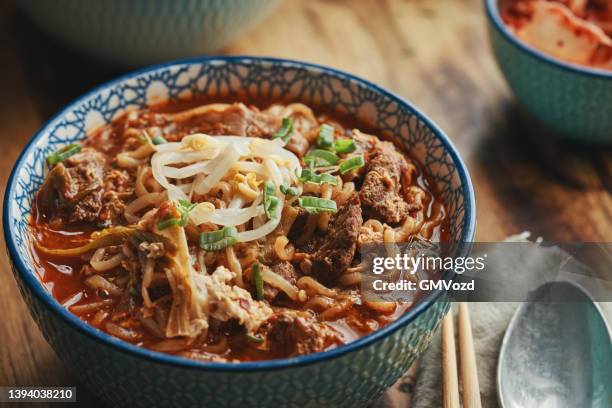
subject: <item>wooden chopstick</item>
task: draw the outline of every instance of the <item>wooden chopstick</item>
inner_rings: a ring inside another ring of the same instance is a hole
[[[459,302],[458,326],[459,334],[459,345],[461,368],[462,392],[463,408],[481,408],[481,403],[476,363],[472,333],[470,318],[468,307],[465,302]]]
[[[460,302],[458,321],[460,361],[461,365],[462,397],[464,408],[481,408],[481,403],[471,325],[468,307],[464,302]],[[442,321],[442,342],[441,346],[443,389],[443,408],[460,408],[459,393],[459,380],[457,366],[457,358],[452,308]]]
[[[459,395],[457,365],[452,307],[445,317],[442,322],[442,343],[441,347],[442,363],[443,389],[443,408],[460,408]]]

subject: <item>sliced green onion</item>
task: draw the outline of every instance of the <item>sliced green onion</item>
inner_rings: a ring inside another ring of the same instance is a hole
[[[338,178],[328,173],[320,173],[322,174],[318,175],[318,179],[321,182],[317,184],[320,184],[327,183],[333,185],[338,185]]]
[[[365,162],[364,161],[363,155],[358,155],[360,156],[354,156],[340,163],[339,168],[340,174],[344,174],[350,171],[364,166]]]
[[[324,173],[318,174],[311,169],[305,168],[307,169],[303,169],[301,174],[298,178],[299,181],[303,183],[309,183],[318,184],[327,183],[333,185],[338,185],[338,178],[328,173]]]
[[[337,213],[337,206],[335,201],[329,199],[325,199],[317,197],[309,196],[299,197],[299,206],[306,210],[309,214],[318,214],[322,212],[328,212]]]
[[[327,124],[322,124],[319,130],[317,141],[317,146],[321,147],[325,149],[331,149],[334,145],[334,128]]]
[[[255,296],[256,300],[264,300],[264,289],[263,278],[261,274],[259,263],[255,262],[252,267],[252,278],[255,285]]]
[[[187,225],[189,214],[197,205],[196,203],[191,203],[188,201],[183,199],[179,199],[178,202],[177,208],[181,215],[180,221],[179,225],[185,227],[183,226]]]
[[[335,149],[337,153],[341,154],[345,154],[353,152],[357,149],[356,143],[351,139],[340,139],[335,142]]]
[[[73,155],[77,153],[81,150],[81,145],[74,143],[66,146],[58,150],[51,154],[47,158],[47,163],[49,167],[63,161]]]
[[[171,226],[178,225],[176,226],[180,225],[181,220],[176,218],[166,218],[158,223],[158,229],[161,230],[165,229]]]
[[[248,340],[247,341],[257,344],[260,344],[264,342],[264,339],[261,337],[257,335],[253,335],[248,333],[244,335],[246,336],[244,337]]]
[[[156,145],[168,143],[166,139],[163,136],[159,135],[155,135],[151,140],[154,145]]]
[[[199,245],[201,249],[208,251],[218,251],[232,245],[237,242],[238,230],[233,226],[227,226],[219,230],[210,232],[204,232],[200,234]]]
[[[187,225],[189,214],[197,204],[193,203],[193,204],[186,200],[180,199],[177,205],[177,209],[182,216],[179,218],[168,218],[163,220],[158,223],[158,229],[162,230],[174,225],[178,226],[183,227]]]
[[[293,196],[297,196],[299,192],[299,191],[296,187],[292,187],[283,185],[280,185],[280,190],[283,194]]]
[[[264,186],[264,199],[263,197],[264,205],[264,209],[268,219],[276,218],[277,214],[276,215],[276,210],[278,203],[278,199],[275,195],[275,186],[273,182],[267,181]]]
[[[338,163],[339,157],[335,153],[325,150],[319,149],[315,149],[307,154],[304,158],[304,162],[308,164],[314,164],[315,167],[321,167],[332,166]]]
[[[287,118],[283,118],[282,123],[281,129],[280,129],[272,136],[272,140],[273,139],[281,138],[284,142],[288,141],[290,137],[293,130],[293,118],[289,117],[285,117]]]

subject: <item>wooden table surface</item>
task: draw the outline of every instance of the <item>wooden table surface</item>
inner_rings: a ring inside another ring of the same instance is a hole
[[[493,59],[487,40],[482,2],[478,0],[344,1],[288,0],[259,26],[224,49],[222,53],[276,56],[313,62],[347,71],[389,88],[413,102],[441,126],[456,144],[467,163],[475,188],[478,213],[477,240],[492,241],[526,230],[552,241],[612,241],[612,151],[599,148],[587,148],[563,143],[537,126],[518,108]],[[0,9],[0,153],[0,172],[2,191],[18,153],[41,124],[68,102],[92,87],[125,71],[84,57],[64,48],[40,32],[8,1]],[[20,297],[6,258],[1,257],[0,273],[0,385],[79,385],[78,378],[67,371],[40,334]],[[408,406],[414,378],[411,374],[386,395],[378,405]],[[85,405],[95,404],[95,399],[81,386],[78,399]]]

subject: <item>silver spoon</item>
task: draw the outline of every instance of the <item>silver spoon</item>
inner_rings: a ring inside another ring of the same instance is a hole
[[[574,283],[563,281],[544,284],[530,294],[528,301],[519,306],[508,327],[501,346],[497,374],[497,386],[500,405],[504,408],[553,408],[612,407],[612,337],[610,328],[603,317],[599,308],[585,291]]]

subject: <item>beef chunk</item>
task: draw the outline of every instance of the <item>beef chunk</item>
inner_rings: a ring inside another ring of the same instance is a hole
[[[419,210],[423,209],[425,205],[424,201],[426,200],[426,195],[425,191],[420,188],[416,186],[405,186],[403,189],[403,194],[404,198],[408,205],[410,211]]]
[[[90,221],[95,221],[102,207],[102,194],[101,190],[105,163],[104,155],[92,148],[83,148],[82,151],[55,165],[47,177],[39,194],[39,202],[45,207],[50,208],[54,206],[63,212],[69,218],[69,222]]]
[[[363,133],[357,129],[353,129],[351,136],[359,148],[361,152],[363,152],[366,163],[370,161],[371,158],[370,155],[377,152],[377,147],[381,141],[377,137]]]
[[[196,132],[202,132],[215,135],[233,135],[259,137],[270,137],[280,126],[277,118],[259,111],[256,107],[247,107],[241,103],[236,103],[226,108],[219,110],[211,110],[193,117],[183,123],[174,133],[181,135],[185,135]]]
[[[315,320],[314,316],[306,312],[301,312],[285,310],[276,314],[266,323],[268,332],[267,336],[269,344],[270,350],[275,354],[286,356],[302,355],[322,351],[331,345],[339,342],[338,336],[334,330],[328,326]]]
[[[93,222],[97,220],[102,208],[102,192],[100,189],[96,189],[90,192],[84,192],[84,197],[73,205],[72,210],[69,216],[69,223],[82,222]]]
[[[311,273],[326,283],[338,277],[344,270],[350,266],[356,251],[356,245],[360,229],[363,222],[359,196],[354,193],[339,210],[336,217],[331,221],[327,234],[319,241],[316,249],[311,258],[312,262]]]
[[[299,276],[295,269],[291,263],[287,261],[282,261],[272,265],[271,270],[282,277],[289,282],[295,285]],[[277,297],[280,291],[276,288],[271,286],[267,283],[264,283],[264,295],[265,299],[271,302]]]
[[[287,235],[291,242],[295,242],[299,240],[304,234],[308,218],[308,214],[303,208],[297,207],[296,208],[299,212]]]
[[[110,169],[104,173],[104,192],[102,196],[103,205],[99,215],[99,220],[104,223],[112,223],[120,217],[124,213],[125,205],[123,200],[131,196],[134,192],[134,183],[132,177],[124,170],[114,169]]]
[[[400,194],[402,173],[407,169],[407,163],[404,157],[388,142],[379,142],[371,153],[367,168],[367,172],[360,192],[360,196],[366,216],[390,224],[396,224],[402,222],[406,217],[410,208]]]
[[[85,147],[78,153],[68,158],[63,162],[72,176],[81,188],[81,186],[87,187],[93,185],[97,186],[102,185],[104,169],[106,161],[104,155],[98,151],[92,148]]]
[[[310,148],[310,143],[300,132],[294,132],[285,147],[287,149],[293,153],[300,158],[303,158],[306,152]]]
[[[37,197],[42,209],[48,215],[61,217],[70,223],[89,222],[111,222],[123,213],[123,204],[121,197],[132,195],[131,189],[127,187],[131,184],[128,174],[123,171],[108,169],[105,157],[102,153],[92,148],[86,147],[78,153],[55,165],[48,175]]]

